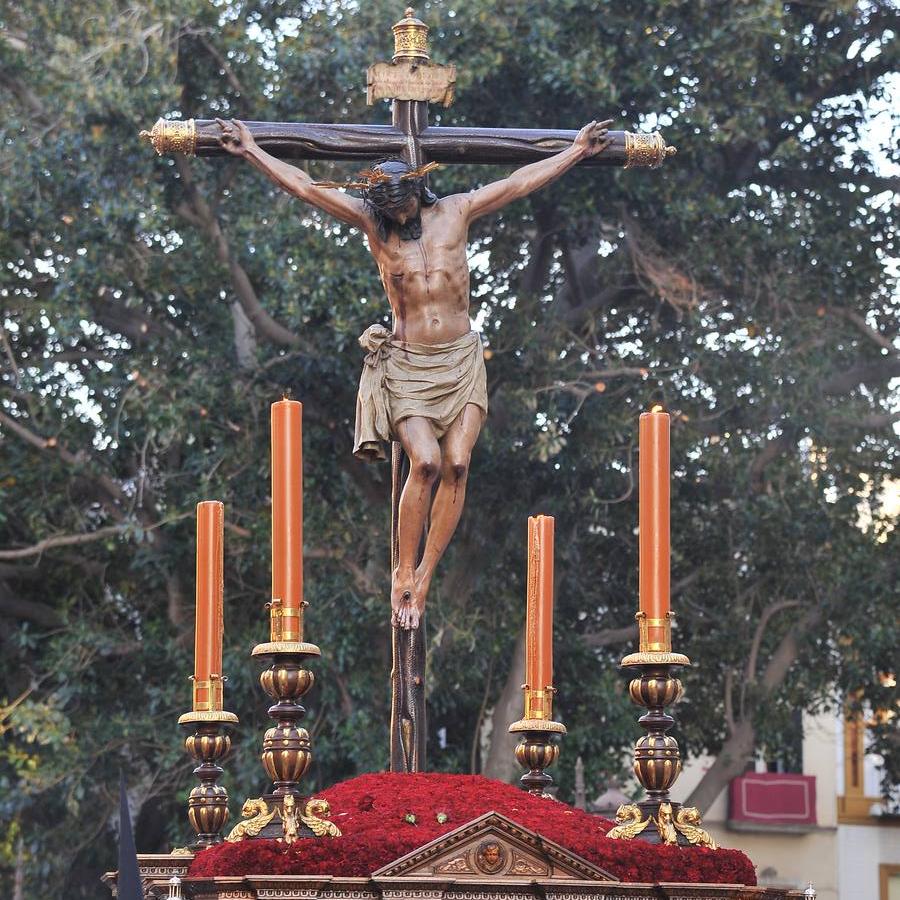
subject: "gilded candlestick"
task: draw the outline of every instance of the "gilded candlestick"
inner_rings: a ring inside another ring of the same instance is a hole
[[[189,753],[199,764],[193,771],[200,783],[190,791],[188,803],[188,818],[197,836],[190,846],[192,850],[200,850],[223,841],[222,830],[228,818],[228,795],[225,787],[216,783],[225,771],[219,764],[229,751],[231,746],[230,732],[239,721],[235,714],[219,709],[207,708],[194,710],[181,716],[177,722],[189,732],[185,740],[185,746]]]
[[[647,709],[638,722],[648,732],[635,743],[633,769],[636,777],[645,790],[647,797],[641,802],[620,807],[616,815],[617,824],[606,836],[615,839],[640,839],[649,843],[687,846],[695,844],[716,850],[716,845],[709,833],[702,828],[700,811],[693,807],[684,807],[670,798],[669,791],[681,773],[681,757],[677,741],[667,733],[676,722],[665,708],[676,703],[683,694],[682,683],[675,673],[680,666],[690,665],[690,660],[682,654],[662,651],[644,651],[628,655],[621,661],[624,668],[638,670],[628,685],[631,701]]]
[[[524,684],[525,708],[525,717],[509,726],[509,732],[523,735],[515,750],[515,758],[520,765],[528,770],[519,781],[528,792],[542,797],[553,783],[553,778],[544,771],[558,760],[560,749],[553,736],[567,734],[564,724],[552,720],[552,699],[556,689],[549,685],[541,690],[534,690]]]
[[[265,731],[261,758],[265,771],[273,783],[272,792],[265,797],[278,804],[289,794],[300,800],[302,794],[298,785],[312,761],[312,748],[308,731],[299,724],[307,712],[299,702],[314,683],[314,674],[304,667],[305,660],[322,655],[320,649],[313,644],[293,641],[280,641],[256,645],[251,654],[270,663],[260,676],[260,684],[267,695],[276,701],[268,710],[268,715],[277,723]]]

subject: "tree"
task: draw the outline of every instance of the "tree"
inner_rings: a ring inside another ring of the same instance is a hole
[[[539,4],[462,0],[427,7],[435,58],[460,65],[459,97],[442,122],[571,128],[609,112],[623,128],[662,127],[680,155],[660,173],[579,171],[472,232],[474,310],[487,344],[492,413],[473,462],[470,505],[429,601],[431,766],[511,775],[505,724],[519,715],[525,516],[540,511],[558,516],[557,686],[559,714],[569,727],[557,778],[566,796],[580,754],[590,780],[618,770],[637,731],[615,663],[634,643],[637,547],[634,477],[636,417],[654,399],[674,412],[673,555],[678,648],[696,660],[678,716],[682,747],[719,756],[691,799],[704,808],[761,742],[779,743],[794,708],[818,708],[850,691],[886,710],[897,698],[875,675],[890,668],[898,635],[890,594],[896,580],[896,531],[877,506],[896,469],[897,288],[887,262],[896,255],[896,212],[884,194],[897,188],[862,137],[898,63],[893,4],[715,3]],[[0,406],[0,640],[2,882],[9,893],[100,897],[96,872],[112,865],[116,768],[127,771],[141,851],[184,841],[189,767],[173,723],[189,701],[193,504],[208,497],[226,502],[226,701],[242,718],[226,777],[234,808],[264,784],[256,758],[264,714],[247,649],[264,635],[268,577],[268,403],[287,389],[304,402],[309,634],[324,650],[310,712],[316,757],[310,787],[385,765],[387,750],[388,472],[349,457],[360,332],[375,319],[389,321],[375,271],[356,234],[301,207],[234,162],[153,158],[136,136],[160,114],[384,122],[386,109],[364,107],[363,69],[388,53],[394,5],[166,2],[54,4],[32,0],[0,13],[0,110],[2,114]],[[433,177],[439,194],[481,183],[497,173],[460,166]],[[351,167],[316,165],[321,178],[350,176]],[[897,751],[884,731],[889,772],[896,782]]]

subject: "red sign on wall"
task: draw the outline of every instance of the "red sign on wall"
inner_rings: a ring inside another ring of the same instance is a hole
[[[816,824],[816,807],[815,776],[775,773],[750,773],[733,779],[730,786],[730,820],[761,825],[787,825],[812,826]]]

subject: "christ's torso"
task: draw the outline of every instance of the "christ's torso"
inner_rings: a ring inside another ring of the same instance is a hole
[[[369,235],[370,248],[379,268],[380,276],[395,317],[394,335],[396,340],[428,344],[444,343],[454,340],[469,331],[469,270],[466,252],[467,224],[464,205],[454,197],[445,197],[432,206],[421,208],[422,236],[417,240],[402,240],[393,228],[386,242],[373,235]]]

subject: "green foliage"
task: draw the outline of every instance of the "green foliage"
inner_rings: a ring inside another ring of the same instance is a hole
[[[893,4],[744,2],[512,3],[507,0],[446,0],[425,5],[435,60],[459,64],[458,102],[432,115],[440,124],[569,127],[610,115],[622,129],[659,126],[680,152],[661,172],[581,170],[472,230],[473,312],[488,343],[492,413],[474,456],[467,512],[428,601],[430,766],[456,772],[479,764],[479,727],[503,688],[523,615],[524,519],[537,511],[557,515],[557,675],[559,713],[570,729],[558,771],[563,796],[571,796],[574,760],[583,755],[589,785],[619,772],[636,726],[615,663],[634,639],[618,634],[632,620],[636,595],[636,420],[652,399],[673,410],[673,569],[678,647],[697,661],[678,716],[686,749],[718,752],[735,722],[752,720],[759,741],[777,744],[798,708],[815,709],[857,688],[874,707],[894,710],[897,692],[876,678],[896,664],[896,532],[878,502],[897,487],[895,408],[897,289],[886,262],[896,256],[896,211],[884,195],[897,181],[877,174],[865,129],[898,63]],[[26,1],[0,11],[0,390],[0,822],[0,890],[10,895],[16,865],[26,870],[26,896],[102,897],[96,875],[114,865],[115,775],[123,767],[132,788],[141,851],[183,843],[190,770],[174,721],[190,700],[194,503],[212,497],[226,502],[226,701],[242,718],[226,777],[234,812],[264,784],[256,755],[266,715],[247,650],[265,634],[263,605],[268,596],[268,404],[287,390],[304,402],[308,633],[324,650],[309,710],[316,752],[309,788],[386,765],[389,652],[387,551],[389,471],[350,458],[360,332],[374,320],[390,321],[376,271],[358,235],[302,207],[236,161],[156,159],[136,135],[161,115],[384,123],[387,106],[365,107],[364,68],[388,55],[396,3],[81,2]],[[480,166],[437,172],[438,193],[466,190],[498,175]],[[259,319],[251,339],[235,341],[248,300],[238,269],[285,340]],[[12,555],[49,537],[97,535],[97,539]],[[900,756],[887,728],[877,732],[894,782]],[[318,164],[317,177],[349,176],[354,167]],[[226,260],[203,215],[204,202],[224,237]]]

